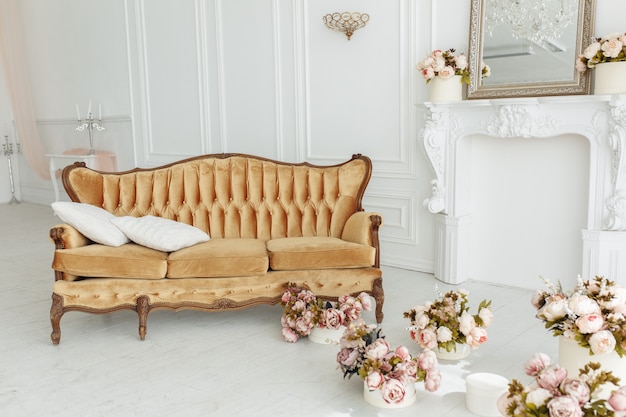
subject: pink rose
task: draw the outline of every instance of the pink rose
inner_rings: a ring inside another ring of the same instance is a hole
[[[537,384],[542,388],[544,388],[552,392],[556,392],[560,384],[566,379],[567,375],[567,370],[563,368],[556,366],[558,367],[544,369],[536,378]]]
[[[468,336],[466,336],[467,342],[471,347],[475,349],[488,340],[487,333],[486,329],[479,327],[474,327]]]
[[[420,329],[424,329],[425,328],[429,325],[430,319],[427,314],[426,312],[420,312],[416,314],[415,321],[414,321],[416,326]]]
[[[367,375],[366,379],[365,377],[365,382],[368,387],[368,389],[372,391],[378,389],[382,383],[383,381],[383,377],[381,373],[377,371],[374,371]]]
[[[454,76],[455,74],[455,69],[450,66],[445,66],[439,71],[438,76],[443,79],[448,79]]]
[[[418,362],[418,365],[420,369],[428,371],[432,369],[436,368],[437,364],[438,364],[436,354],[432,350],[428,349],[423,349],[420,353],[417,358]]]
[[[385,339],[381,338],[374,340],[371,344],[367,346],[365,354],[366,357],[375,360],[379,360],[384,358],[389,351],[389,345]]]
[[[562,392],[575,398],[581,406],[590,400],[590,388],[588,384],[580,380],[576,379],[566,379],[561,385]]]
[[[610,405],[614,411],[626,411],[626,386],[623,386],[618,389],[612,392],[608,400]]]
[[[401,402],[404,398],[406,393],[406,389],[403,383],[395,379],[390,379],[382,384],[381,390],[382,396],[385,402],[390,403],[397,403]]]
[[[410,358],[410,353],[408,349],[404,346],[398,346],[395,351],[396,356],[400,357],[403,361],[404,361]]]
[[[441,380],[441,372],[437,369],[432,369],[428,371],[424,382],[425,386],[425,390],[429,392],[434,392],[439,388]]]
[[[334,308],[330,308],[323,311],[323,322],[326,328],[337,330],[344,324],[345,320],[345,316],[343,312]]]
[[[535,353],[524,366],[525,373],[530,376],[536,377],[540,373],[546,368],[550,367],[550,359],[548,355],[544,353]]]
[[[358,359],[359,355],[359,349],[343,348],[337,353],[337,362],[347,367],[352,367]]]
[[[282,330],[282,334],[284,338],[287,342],[295,343],[298,339],[299,338],[298,336],[291,328],[287,327],[283,327]]]
[[[581,59],[585,57],[582,55],[580,55],[576,58],[575,63],[575,69],[580,72],[585,72],[587,68],[587,66],[585,62]]]
[[[405,362],[406,375],[413,381],[415,381],[417,377],[418,367],[418,363],[416,359],[412,359],[414,360],[409,360]]]
[[[594,313],[581,316],[576,320],[576,325],[582,334],[590,334],[595,333],[602,329],[604,324],[604,320],[601,314]]]
[[[426,328],[417,332],[417,343],[422,347],[428,349],[433,349],[437,347],[437,337],[435,332],[430,328]]]
[[[598,332],[593,334],[588,341],[592,351],[595,354],[602,354],[610,352],[614,350],[616,345],[616,339],[610,331],[606,330],[602,330]]]
[[[433,69],[431,68],[425,68],[421,70],[422,77],[426,80],[430,80],[434,78],[435,77],[435,73]]]
[[[292,310],[295,311],[300,312],[298,311],[303,311],[306,309],[306,305],[305,301],[301,300],[296,300],[293,305]]]
[[[281,302],[285,304],[286,304],[290,301],[291,295],[289,291],[285,291],[282,296],[281,298]]]
[[[583,412],[580,406],[575,398],[566,395],[564,396],[559,396],[555,397],[548,402],[548,407],[550,416],[563,417],[583,417]]]
[[[304,336],[309,335],[312,327],[311,322],[307,320],[303,317],[298,317],[295,322],[295,331],[299,334]]]
[[[363,309],[367,311],[370,311],[372,307],[372,303],[371,298],[368,293],[362,292],[358,297],[361,303]]]

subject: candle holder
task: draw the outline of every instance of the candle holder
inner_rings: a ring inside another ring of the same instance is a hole
[[[7,158],[9,174],[10,185],[11,191],[12,196],[9,202],[10,205],[20,204],[20,201],[16,198],[15,193],[15,189],[11,158],[14,153],[13,144],[9,142],[9,135],[4,135],[5,142],[3,145],[3,153]],[[16,143],[16,149],[17,153],[21,153],[21,147],[19,143]]]
[[[88,155],[95,155],[93,136],[94,128],[98,131],[102,131],[106,129],[102,125],[102,121],[101,116],[96,120],[91,112],[89,112],[87,117],[84,121],[79,118],[78,121],[79,126],[75,130],[83,132],[81,131],[87,130],[89,135],[90,149],[89,147]]]

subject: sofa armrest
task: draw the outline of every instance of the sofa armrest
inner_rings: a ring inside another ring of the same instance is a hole
[[[379,267],[380,255],[380,250],[378,232],[379,228],[382,224],[382,217],[379,213],[371,212],[356,212],[348,218],[343,230],[341,238],[346,241],[368,245],[374,247],[376,250],[376,258],[374,266]]]
[[[80,247],[88,245],[91,241],[73,227],[67,224],[54,225],[50,230],[49,235],[55,245],[55,249],[67,249]]]

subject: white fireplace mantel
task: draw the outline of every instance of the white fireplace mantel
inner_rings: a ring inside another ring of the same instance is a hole
[[[472,142],[462,139],[476,135],[483,135],[499,138],[545,138],[563,135],[579,135],[586,138],[590,143],[588,210],[586,229],[582,230],[583,248],[582,278],[604,275],[626,283],[626,95],[608,96],[593,96],[578,96],[479,100],[438,103],[425,103],[422,108],[425,112],[425,126],[420,130],[419,140],[433,168],[432,195],[424,201],[426,209],[437,216],[436,223],[437,258],[435,262],[435,277],[449,283],[460,283],[469,278],[469,235],[471,228],[470,204],[463,173],[471,162],[464,156]]]

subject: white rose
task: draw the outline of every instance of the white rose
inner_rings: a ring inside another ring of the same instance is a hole
[[[475,321],[473,316],[464,311],[459,318],[460,330],[465,336],[468,336],[476,325]]]
[[[612,39],[602,44],[602,50],[605,56],[610,58],[614,58],[618,57],[619,53],[622,51],[623,45],[618,39]]]
[[[454,76],[455,74],[455,69],[450,66],[446,66],[440,70],[438,74],[438,76],[442,78],[443,79],[448,79]]]
[[[460,55],[454,58],[454,59],[457,69],[463,70],[466,69],[468,64],[467,59],[465,55]]]
[[[447,327],[446,326],[442,326],[437,329],[436,334],[437,332],[437,341],[440,342],[444,342],[444,343],[449,341],[452,340],[452,334],[451,330]]]
[[[539,407],[547,402],[552,396],[551,392],[549,390],[542,388],[538,388],[533,390],[528,393],[526,398],[526,402],[533,404]]]
[[[562,299],[557,299],[549,302],[540,309],[538,315],[548,321],[554,321],[558,320],[562,318],[567,314],[566,310],[567,304],[566,300]]]
[[[484,327],[486,327],[490,326],[493,321],[493,313],[491,309],[489,308],[481,308],[478,314],[481,319],[482,319]]]
[[[568,303],[568,307],[578,316],[589,314],[596,314],[601,313],[600,306],[593,300],[587,296],[579,294],[575,294],[569,299]]]
[[[614,350],[616,345],[616,341],[613,335],[610,331],[606,330],[602,330],[598,332],[593,334],[589,339],[589,344],[593,353],[596,354],[602,354],[610,352]]]
[[[584,57],[589,60],[593,58],[601,48],[601,44],[598,42],[594,42],[588,46],[583,53]]]
[[[445,66],[445,59],[441,57],[436,57],[434,61],[434,63],[432,67],[435,72],[438,72],[442,70]]]

